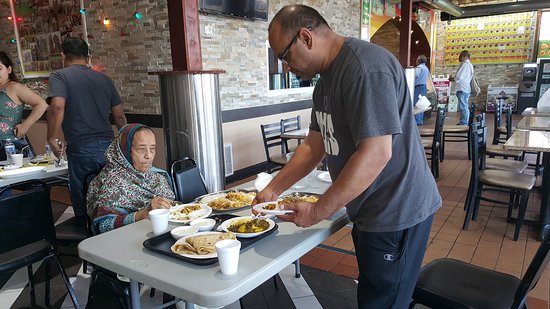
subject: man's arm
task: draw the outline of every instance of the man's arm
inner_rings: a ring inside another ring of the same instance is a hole
[[[56,96],[51,99],[50,105],[47,112],[47,140],[54,154],[59,157],[61,154],[61,149],[56,142],[56,138],[61,138],[60,130],[61,132],[61,125],[63,121],[64,117],[65,98]]]
[[[113,116],[114,122],[117,129],[120,129],[127,124],[127,121],[123,110],[122,103],[111,108],[111,112]]]
[[[290,209],[295,210],[294,215],[287,215],[278,217],[286,221],[291,221],[300,226],[307,227],[317,223],[327,218],[346,205],[369,187],[379,175],[392,157],[392,134],[364,139],[366,140],[360,142],[355,152],[350,158],[339,175],[334,181],[332,186],[323,194],[314,207],[301,203],[289,205],[285,205],[285,209]]]

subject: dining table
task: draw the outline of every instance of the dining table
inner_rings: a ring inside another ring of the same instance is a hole
[[[218,263],[207,265],[198,265],[151,251],[143,246],[144,241],[153,237],[151,222],[147,219],[89,238],[81,242],[78,247],[79,255],[84,260],[122,275],[130,279],[132,308],[140,308],[139,297],[139,283],[143,283],[170,294],[186,302],[186,308],[194,308],[195,304],[206,307],[221,307],[235,302],[268,280],[318,245],[349,222],[345,209],[342,208],[329,218],[307,228],[297,227],[294,223],[286,222],[273,218],[278,228],[274,233],[241,250],[237,275],[228,276],[222,274]],[[315,170],[298,182],[300,191],[322,195],[330,185],[326,177],[319,177],[323,172]],[[252,215],[249,207],[231,213],[241,216]],[[242,189],[253,189],[254,185],[252,181],[236,187]],[[288,189],[284,194],[295,192],[299,190]],[[178,226],[171,224],[171,228]]]
[[[550,116],[542,116],[538,115],[536,116],[526,116],[521,119],[516,126],[517,129],[530,130],[550,130]]]
[[[538,108],[532,107],[526,108],[522,113],[523,116],[543,116],[550,117],[550,106],[544,106],[540,107],[536,107]]]
[[[0,188],[13,184],[33,179],[37,179],[41,180],[58,177],[65,177],[68,173],[68,168],[67,164],[62,165],[58,166],[54,164],[29,164],[29,160],[25,157],[23,167],[16,169],[18,171],[15,173],[10,173],[10,175],[3,175],[0,171]],[[7,161],[0,161],[0,165],[5,166],[7,165]],[[26,169],[30,171],[26,174]],[[40,170],[39,167],[44,167]],[[33,168],[31,170],[27,168]]]
[[[543,164],[544,168],[542,176],[542,181],[540,213],[539,220],[536,222],[540,227],[539,239],[542,239],[548,230],[550,230],[550,126],[543,131],[537,130],[515,130],[511,137],[504,143],[504,148],[512,150],[519,150],[533,152],[543,152]]]

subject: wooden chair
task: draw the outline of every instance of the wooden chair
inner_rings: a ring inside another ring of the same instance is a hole
[[[484,141],[479,139],[478,130],[486,130],[486,127],[479,127],[474,123],[471,129],[470,145],[472,150],[472,160],[470,182],[465,204],[466,215],[464,220],[463,229],[467,231],[470,220],[477,220],[477,216],[481,199],[487,201],[508,206],[508,218],[511,219],[512,208],[519,207],[514,236],[515,242],[519,237],[520,229],[523,223],[529,195],[535,183],[535,176],[508,171],[483,169],[483,161],[485,157],[484,148]],[[483,191],[495,191],[506,192],[510,194],[510,202],[505,202],[488,198],[482,196]]]
[[[58,257],[57,249],[55,245],[56,237],[50,199],[50,191],[48,185],[44,182],[35,180],[25,182],[8,186],[1,191],[14,189],[11,196],[0,198],[0,275],[7,276],[20,268],[27,267],[31,294],[31,302],[34,306],[36,302],[32,265],[42,261],[46,262],[45,302],[48,307],[50,304],[50,261],[54,261],[58,267],[62,278],[67,288],[75,308],[80,308],[74,292],[67,275]],[[22,188],[29,189],[22,191],[15,191]]]
[[[439,178],[439,165],[440,145],[441,135],[444,123],[445,117],[445,110],[442,108],[438,108],[436,121],[435,123],[434,134],[431,139],[422,139],[423,146],[425,150],[426,157],[430,162],[431,170],[434,178]]]
[[[413,300],[409,308],[413,308],[414,304],[421,304],[430,308],[441,308],[456,309],[460,308],[497,309],[501,308],[514,309],[520,309],[527,308],[526,299],[529,292],[533,289],[544,272],[550,261],[550,236],[548,232],[539,247],[528,268],[521,280],[515,276],[470,264],[465,262],[449,258],[443,258],[434,260],[423,267],[419,275],[412,298]]]
[[[470,126],[473,122],[475,116],[476,108],[476,103],[471,103],[469,113],[468,125],[444,125],[442,133],[442,139],[441,150],[440,161],[444,161],[445,147],[445,143],[450,142],[466,142],[469,146],[469,132]],[[468,158],[471,159],[471,152],[468,145]]]
[[[282,168],[288,162],[281,137],[280,136],[282,132],[281,125],[280,121],[277,123],[273,123],[260,125],[261,129],[264,146],[265,154],[266,154],[267,170],[270,174],[274,170]],[[272,155],[271,149],[277,149]]]

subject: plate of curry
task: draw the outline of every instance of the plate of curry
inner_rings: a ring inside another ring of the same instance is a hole
[[[234,233],[237,237],[242,238],[250,238],[258,236],[265,233],[269,231],[275,227],[275,223],[273,220],[265,218],[241,217],[235,217],[225,221],[220,224],[219,229],[226,232],[230,232]]]

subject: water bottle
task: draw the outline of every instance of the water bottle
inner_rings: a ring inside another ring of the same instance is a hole
[[[47,161],[51,160],[53,156],[52,155],[52,151],[50,146],[49,143],[46,142],[45,145],[45,158]]]
[[[12,161],[11,155],[15,154],[16,153],[16,149],[15,146],[11,140],[12,139],[7,139],[5,142],[4,146],[6,155],[6,160],[7,160],[9,164],[13,164],[13,159]]]

